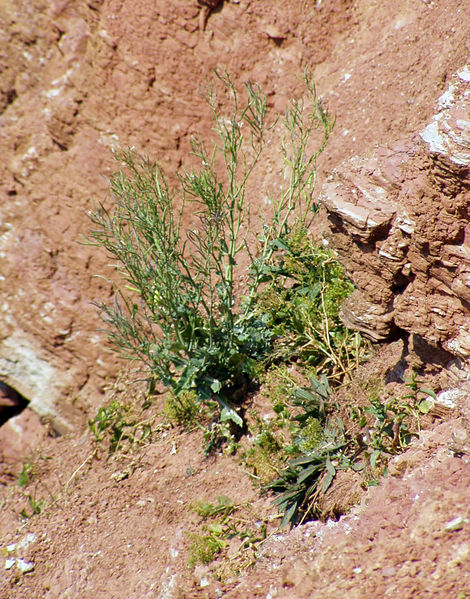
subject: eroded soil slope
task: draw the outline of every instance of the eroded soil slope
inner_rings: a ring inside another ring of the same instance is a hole
[[[221,585],[207,572],[187,573],[188,536],[197,525],[187,507],[194,499],[237,494],[236,501],[251,502],[262,518],[275,516],[268,500],[260,499],[249,478],[225,455],[207,461],[200,452],[200,436],[161,431],[143,452],[129,458],[131,464],[91,460],[93,447],[83,425],[103,400],[106,381],[120,368],[107,346],[91,301],[110,299],[113,287],[95,273],[111,274],[105,255],[78,243],[88,227],[86,212],[94,201],[108,201],[106,178],[113,169],[112,147],[132,145],[162,162],[172,178],[178,167],[189,163],[189,138],[196,130],[206,137],[210,134],[210,115],[198,91],[212,67],[225,66],[238,86],[251,79],[264,85],[270,105],[282,113],[288,99],[302,88],[296,76],[309,66],[326,105],[337,118],[336,128],[320,164],[320,182],[347,158],[370,156],[378,145],[392,147],[399,140],[411,140],[431,122],[439,98],[468,59],[470,19],[467,2],[337,0],[318,2],[226,0],[204,20],[197,0],[167,2],[107,0],[61,0],[21,2],[7,0],[0,5],[0,152],[0,228],[1,259],[0,376],[31,402],[32,408],[0,428],[2,458],[1,548],[34,534],[34,542],[14,555],[34,564],[34,570],[21,576],[16,569],[0,570],[0,589],[4,597],[216,597],[339,597],[341,593],[359,597],[470,597],[468,576],[470,544],[466,423],[456,412],[427,432],[411,451],[397,461],[392,477],[370,492],[361,508],[336,525],[313,524],[269,539],[253,571]],[[19,512],[33,509],[28,498],[36,487],[21,491],[16,480],[26,458],[34,455],[41,466],[37,492],[47,500],[47,509],[23,523]],[[394,315],[399,337],[415,331],[409,303]],[[275,182],[282,158],[270,155],[265,181]],[[263,178],[249,193],[254,212],[260,204]],[[459,386],[462,368],[443,377],[442,385]],[[73,431],[58,440],[47,433]]]
[[[297,78],[306,66],[313,72],[319,91],[338,123],[319,169],[326,173],[345,159],[414,134],[428,123],[449,77],[464,63],[469,43],[465,23],[466,15],[462,2],[380,2],[336,0],[332,2],[224,2],[210,14],[204,31],[200,30],[200,5],[191,0],[163,3],[110,1],[106,2],[62,1],[50,2],[3,2],[0,9],[2,50],[0,140],[2,155],[1,193],[2,299],[0,370],[10,384],[32,402],[39,413],[52,413],[57,429],[81,421],[80,411],[99,401],[104,379],[117,368],[111,354],[107,351],[91,301],[109,298],[111,286],[94,274],[109,274],[104,255],[78,243],[89,228],[85,210],[106,197],[106,177],[114,169],[111,148],[133,146],[162,162],[172,175],[181,164],[188,164],[190,136],[197,131],[207,137],[210,129],[210,114],[200,95],[200,88],[213,67],[225,66],[237,85],[252,79],[264,86],[271,106],[282,112],[288,99],[303,88]],[[275,180],[280,167],[280,156],[269,156],[269,179]],[[260,205],[262,181],[249,194],[254,210]]]

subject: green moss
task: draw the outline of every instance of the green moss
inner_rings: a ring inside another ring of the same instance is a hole
[[[197,401],[196,391],[187,391],[179,394],[178,396],[170,392],[163,409],[163,414],[169,422],[188,429],[193,428],[194,425],[200,412],[200,407]]]
[[[308,453],[314,450],[318,445],[322,437],[323,430],[321,422],[317,418],[309,417],[303,427],[301,428],[299,437],[297,439],[297,445],[302,453]]]
[[[205,529],[203,534],[194,533],[189,535],[190,543],[187,562],[188,568],[192,569],[199,564],[208,564],[214,560],[226,546],[226,542],[222,536],[222,527],[218,524],[214,523]]]

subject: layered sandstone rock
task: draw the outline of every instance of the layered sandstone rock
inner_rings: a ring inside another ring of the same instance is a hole
[[[456,75],[438,103],[439,110],[430,123],[415,139],[387,148],[378,148],[372,157],[355,157],[334,171],[322,190],[321,201],[326,208],[331,226],[330,242],[337,251],[357,289],[343,306],[343,319],[350,326],[360,330],[375,340],[385,340],[398,328],[418,336],[427,342],[461,358],[470,357],[470,228],[469,213],[470,191],[470,67],[464,67]]]

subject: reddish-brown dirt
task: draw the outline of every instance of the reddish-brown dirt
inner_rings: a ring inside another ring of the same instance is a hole
[[[214,66],[225,66],[238,87],[246,80],[257,80],[266,90],[270,107],[282,113],[289,98],[302,90],[298,77],[306,66],[313,72],[319,94],[337,121],[331,140],[319,164],[319,182],[348,158],[375,156],[377,146],[393,147],[397,141],[413,144],[437,111],[437,100],[469,58],[470,5],[459,0],[417,1],[330,0],[315,1],[235,0],[213,3],[184,0],[168,2],[109,0],[6,0],[0,4],[0,252],[0,378],[26,398],[33,407],[0,428],[1,472],[0,546],[7,560],[13,555],[34,563],[34,570],[22,575],[0,563],[1,597],[106,597],[339,597],[470,597],[470,537],[465,405],[431,429],[395,464],[391,476],[367,492],[360,507],[337,523],[311,524],[271,537],[261,550],[256,566],[236,579],[215,580],[210,571],[187,572],[188,535],[199,525],[188,507],[192,500],[226,494],[237,502],[251,501],[262,518],[275,514],[268,499],[260,499],[247,474],[228,457],[203,458],[200,435],[161,430],[144,449],[120,460],[91,459],[93,447],[85,425],[93,417],[120,365],[107,347],[92,301],[110,299],[113,286],[97,274],[113,275],[105,255],[81,243],[89,225],[86,213],[94,202],[107,201],[107,178],[114,168],[111,148],[133,146],[160,161],[173,178],[180,165],[189,165],[190,136],[198,131],[206,139],[210,132],[210,114],[198,92]],[[445,365],[449,355],[435,357],[428,342],[450,340],[446,332],[436,339],[425,333],[429,303],[401,299],[393,315],[399,337],[412,336],[410,361]],[[273,154],[248,195],[255,212],[262,200],[259,190],[277,181],[282,157]],[[357,285],[366,289],[377,266],[367,245],[359,262]],[[24,522],[19,515],[31,494],[46,500],[46,510]],[[16,480],[26,458],[39,469],[33,484],[21,490]],[[440,375],[440,385],[462,387],[462,364]],[[32,532],[36,540],[27,548],[6,552],[6,547],[23,539]],[[465,301],[445,319],[468,317]],[[417,291],[428,298],[426,264]],[[418,161],[414,173],[431,167]],[[110,478],[130,467],[129,476]],[[451,197],[467,198],[461,189]],[[432,190],[437,203],[442,189]]]

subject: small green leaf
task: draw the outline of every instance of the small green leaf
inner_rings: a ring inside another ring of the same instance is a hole
[[[331,484],[333,480],[335,475],[328,471],[327,475],[324,480],[322,486],[321,491],[322,489],[322,493],[325,493],[327,491]]]
[[[359,463],[354,463],[351,467],[353,471],[358,472],[362,471],[365,467],[367,465],[363,462],[357,462]]]
[[[419,389],[420,392],[425,394],[434,399],[437,399],[436,393],[433,391],[428,389],[422,388]]]
[[[223,531],[222,526],[220,523],[216,522],[209,524],[209,531],[213,534],[217,535],[221,535]]]
[[[217,498],[218,503],[220,506],[229,507],[233,506],[233,502],[232,501],[228,496],[224,495],[218,495]]]
[[[307,389],[301,388],[299,388],[295,390],[295,397],[298,399],[306,401],[311,402],[313,401],[318,402],[318,398],[310,391]]]
[[[376,466],[377,459],[378,459],[381,453],[381,449],[377,449],[371,454],[370,459],[370,463],[372,468],[375,468]]]
[[[279,249],[285,251],[290,252],[290,248],[289,247],[285,242],[278,238],[279,239],[276,239],[272,242],[273,246],[274,246]]]
[[[220,418],[221,422],[226,422],[230,420],[232,421],[240,427],[243,427],[243,420],[239,415],[226,401],[219,397],[217,400],[221,408],[221,416]]]
[[[326,463],[325,463],[327,471],[334,477],[336,473],[336,470],[331,461],[329,456],[327,456]]]
[[[431,409],[434,403],[427,400],[423,400],[419,403],[418,407],[419,411],[423,414],[428,414]]]
[[[219,380],[218,379],[214,379],[210,386],[212,390],[214,393],[218,393],[219,392],[221,388],[221,384]]]
[[[280,525],[280,528],[283,528],[289,524],[293,518],[297,510],[298,504],[296,500],[286,511]]]
[[[301,484],[313,474],[320,471],[321,469],[321,465],[319,464],[315,464],[305,469],[300,476],[299,476],[297,480],[297,484]]]

